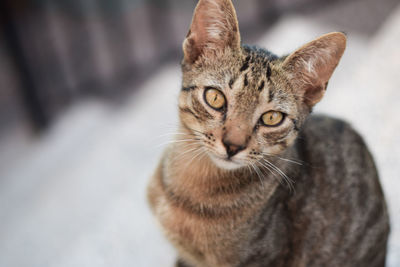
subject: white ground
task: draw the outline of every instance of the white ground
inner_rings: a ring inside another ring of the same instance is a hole
[[[0,266],[8,267],[79,266],[136,266],[140,267],[171,266],[175,256],[174,251],[163,238],[145,202],[145,188],[149,177],[154,169],[163,146],[158,146],[170,138],[165,133],[171,133],[176,122],[176,98],[179,90],[180,78],[178,63],[165,67],[151,78],[127,104],[119,110],[113,110],[98,102],[84,103],[71,109],[50,132],[42,138],[31,143],[27,149],[22,149],[19,144],[12,144],[1,149],[0,158],[4,159],[5,152],[18,158],[0,166]],[[397,9],[387,21],[378,34],[371,38],[349,34],[348,49],[331,82],[327,94],[316,110],[342,118],[350,122],[362,133],[375,156],[390,209],[392,222],[392,232],[387,266],[392,267],[400,266],[400,135],[400,9]],[[257,43],[279,53],[285,53],[316,37],[320,34],[335,30],[332,25],[319,25],[304,17],[285,17]]]

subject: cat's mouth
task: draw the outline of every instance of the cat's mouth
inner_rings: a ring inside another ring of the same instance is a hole
[[[212,161],[217,167],[228,170],[232,170],[240,168],[245,166],[245,164],[238,160],[231,157],[224,157],[217,155],[213,153],[209,153],[209,155]]]

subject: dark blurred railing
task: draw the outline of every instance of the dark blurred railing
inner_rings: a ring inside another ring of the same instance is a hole
[[[12,76],[0,82],[0,123],[12,117],[13,105],[4,105],[14,99],[14,104],[22,105],[30,121],[39,129],[45,128],[64,107],[84,96],[98,96],[106,98],[114,98],[120,96],[151,74],[161,63],[169,59],[179,59],[182,40],[187,32],[196,0],[2,0],[0,4],[1,11],[0,44],[0,72],[5,69],[13,69]],[[250,34],[258,29],[264,29],[285,10],[296,4],[302,4],[319,0],[239,0],[234,2],[239,12],[240,27]]]

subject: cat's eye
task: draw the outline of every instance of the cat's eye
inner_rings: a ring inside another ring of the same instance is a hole
[[[276,111],[271,111],[264,113],[261,118],[261,121],[264,125],[269,126],[277,126],[281,124],[284,118],[284,114],[280,112]]]
[[[212,88],[208,89],[207,89],[204,94],[204,98],[207,104],[214,109],[219,110],[223,108],[225,106],[226,102],[225,97],[223,94],[223,93],[216,89]]]

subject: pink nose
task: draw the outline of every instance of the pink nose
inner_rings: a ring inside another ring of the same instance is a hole
[[[232,157],[244,149],[245,149],[245,145],[241,145],[233,144],[226,140],[223,140],[223,145],[225,146],[227,153],[228,157],[230,158]]]
[[[242,120],[236,119],[234,124],[232,121],[226,123],[225,131],[222,138],[222,142],[226,150],[228,157],[229,158],[234,156],[247,147],[247,144],[250,138],[250,134],[251,129],[245,125],[247,124],[240,121]]]

